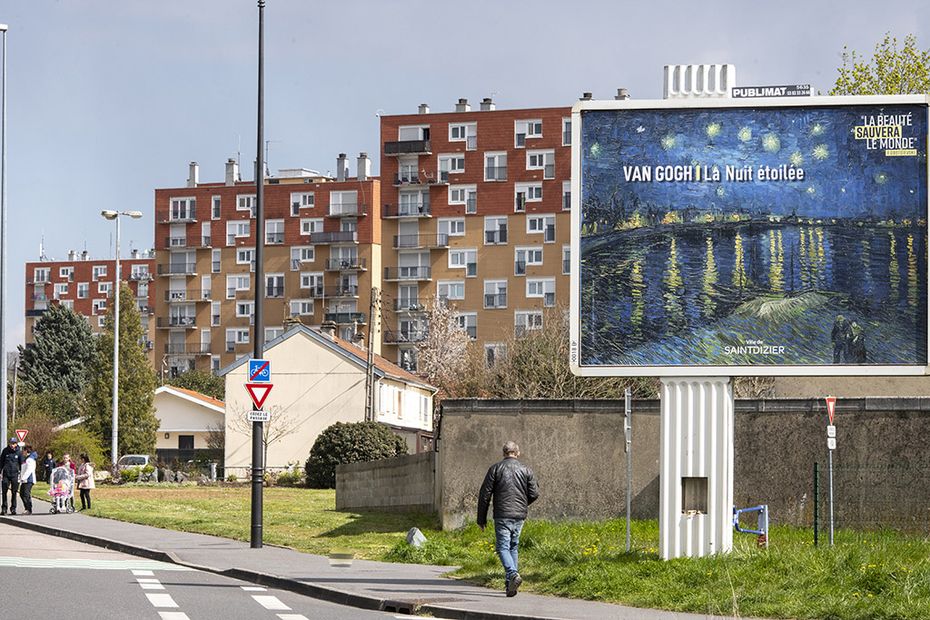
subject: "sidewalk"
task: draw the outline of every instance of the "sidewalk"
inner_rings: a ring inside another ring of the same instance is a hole
[[[451,567],[354,560],[350,568],[331,567],[327,557],[308,554],[280,547],[266,546],[259,550],[251,549],[247,543],[211,536],[178,532],[78,514],[50,515],[47,503],[35,500],[35,513],[30,516],[1,517],[4,523],[149,558],[173,563],[356,607],[402,613],[419,613],[441,618],[474,620],[560,620],[581,618],[593,620],[693,620],[717,617],[627,607],[603,603],[538,595],[522,592],[516,598],[506,598],[504,593],[444,577]]]

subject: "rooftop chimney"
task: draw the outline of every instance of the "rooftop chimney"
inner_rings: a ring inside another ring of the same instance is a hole
[[[617,94],[615,97],[616,100],[626,100],[630,98],[630,96],[626,88],[617,88]]]
[[[324,321],[320,327],[320,333],[329,339],[334,341],[337,326],[335,322],[331,321]]]
[[[492,99],[488,97],[482,100],[480,106],[480,111],[491,111],[495,110],[495,105]]]
[[[132,249],[131,252],[131,258],[134,259],[138,259],[140,255],[140,251],[137,249]]]
[[[68,260],[71,261],[75,261],[77,257],[77,252],[73,250],[69,250],[68,255]]]
[[[83,250],[81,254],[81,261],[85,261],[89,260],[89,253],[87,250]]]
[[[353,339],[356,346],[362,349],[366,349],[366,339],[365,334],[360,332],[356,332]]]
[[[371,162],[366,152],[360,152],[357,161],[357,181],[366,181],[371,175]]]
[[[467,112],[471,110],[470,106],[466,98],[460,98],[455,106],[455,112]]]
[[[345,181],[347,177],[348,173],[347,161],[345,153],[339,153],[337,158],[336,175],[336,181]]]
[[[197,162],[190,162],[189,167],[189,176],[187,182],[187,187],[192,188],[196,187],[199,183],[199,166]]]
[[[583,92],[582,96],[579,100],[586,101],[590,100],[594,97],[593,96],[591,92]]]
[[[229,158],[225,165],[225,183],[228,187],[234,185],[240,179],[238,162],[234,158]]]
[[[421,103],[418,107],[418,114],[429,114],[430,110],[428,104],[424,103]]]

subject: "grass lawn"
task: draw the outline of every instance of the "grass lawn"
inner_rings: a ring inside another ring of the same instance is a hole
[[[930,618],[930,543],[926,539],[889,532],[869,533],[838,531],[835,548],[813,547],[811,531],[787,527],[774,527],[769,550],[756,549],[754,536],[736,534],[734,552],[726,556],[664,562],[657,557],[658,530],[656,521],[633,522],[634,553],[624,553],[625,529],[623,519],[595,523],[557,523],[529,521],[523,531],[520,554],[524,588],[538,592],[680,611],[775,618],[888,619]],[[502,571],[493,551],[492,528],[482,532],[474,525],[455,532],[438,532],[436,519],[423,515],[335,512],[334,491],[268,487],[265,491],[265,542],[314,553],[349,550],[361,558],[461,566],[456,576],[502,589]],[[245,487],[103,487],[95,489],[93,515],[174,529],[247,540],[249,531],[249,489]],[[421,527],[429,540],[420,550],[407,547],[403,537],[411,526]],[[45,489],[37,486],[35,496],[44,497]]]

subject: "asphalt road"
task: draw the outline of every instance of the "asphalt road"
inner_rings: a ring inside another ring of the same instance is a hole
[[[332,604],[289,592],[271,589],[212,574],[136,557],[0,523],[0,618],[66,618],[78,620],[286,620],[396,618],[394,614],[368,611]]]

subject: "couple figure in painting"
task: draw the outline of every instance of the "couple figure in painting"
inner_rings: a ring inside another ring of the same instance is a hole
[[[842,315],[837,315],[833,327],[831,336],[834,347],[833,354],[833,362],[837,364],[843,363],[856,364],[866,363],[866,350],[863,328],[855,321],[850,321]]]

